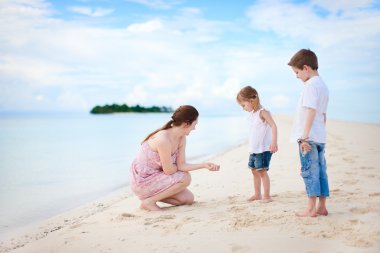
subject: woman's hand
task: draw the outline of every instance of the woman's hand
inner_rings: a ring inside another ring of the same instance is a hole
[[[219,165],[212,163],[205,163],[204,166],[206,168],[210,171],[218,171],[220,169],[220,165]]]

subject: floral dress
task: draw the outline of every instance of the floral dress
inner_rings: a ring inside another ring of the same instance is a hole
[[[184,175],[184,172],[178,171],[170,175],[166,175],[163,171],[159,155],[157,152],[152,150],[147,141],[145,141],[141,146],[141,148],[136,157],[133,161],[131,167],[131,188],[134,193],[142,200],[157,194],[163,191],[177,183],[180,182]],[[173,163],[175,164],[178,153],[178,149],[171,157]]]

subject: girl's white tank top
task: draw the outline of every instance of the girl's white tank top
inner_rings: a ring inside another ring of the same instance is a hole
[[[248,115],[249,131],[249,152],[250,154],[254,153],[255,154],[262,153],[269,150],[270,145],[272,141],[272,137],[271,128],[267,122],[263,122],[263,121],[260,117],[260,112],[265,109],[263,108],[262,108],[255,112],[254,111],[250,112],[249,117]]]

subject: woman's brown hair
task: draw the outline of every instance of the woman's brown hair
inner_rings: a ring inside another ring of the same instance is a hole
[[[190,125],[195,121],[196,121],[199,115],[199,114],[195,107],[194,107],[190,105],[182,105],[176,109],[171,118],[165,125],[149,134],[143,141],[142,143],[149,139],[152,136],[158,132],[162,130],[165,130],[173,127],[174,126],[180,126],[184,123]]]
[[[245,101],[250,101],[252,98],[253,102],[252,103],[254,111],[257,111],[260,107],[260,101],[259,96],[256,90],[250,86],[245,86],[247,87],[242,88],[239,92],[236,99],[237,99],[238,102]]]

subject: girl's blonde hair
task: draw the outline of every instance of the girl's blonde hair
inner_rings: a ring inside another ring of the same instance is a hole
[[[253,102],[252,103],[252,104],[254,111],[257,111],[260,107],[260,101],[259,96],[256,90],[250,86],[245,86],[247,87],[242,88],[237,95],[237,98],[236,98],[239,103],[243,101]]]
[[[184,123],[190,125],[195,121],[196,121],[199,115],[199,114],[196,108],[190,105],[183,105],[176,109],[176,110],[171,117],[171,121],[170,119],[165,125],[149,134],[142,142],[142,143],[149,139],[152,136],[158,132],[162,130],[165,130],[173,127],[174,126],[180,126]]]

